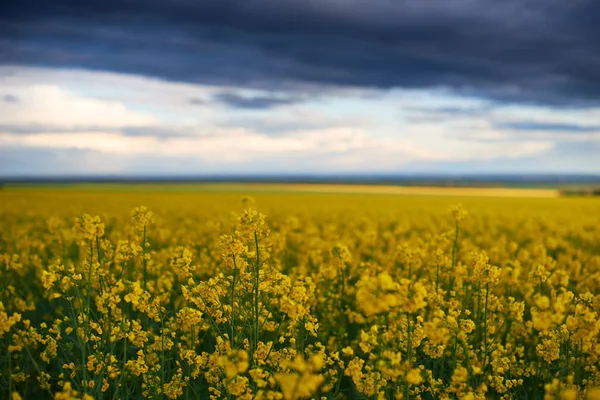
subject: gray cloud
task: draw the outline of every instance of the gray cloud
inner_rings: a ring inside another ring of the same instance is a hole
[[[245,96],[230,92],[224,92],[215,95],[214,100],[233,108],[256,110],[270,109],[275,107],[297,103],[303,100],[297,97],[285,97],[285,98],[273,96]]]
[[[434,107],[405,107],[402,109],[403,113],[403,117],[407,122],[414,123],[443,123],[462,118],[483,118],[488,117],[490,112],[494,109],[494,103],[488,102],[490,104],[486,104],[469,107],[448,106]]]
[[[272,115],[267,118],[263,116],[259,117],[235,117],[225,119],[218,124],[224,128],[244,128],[265,135],[272,137],[279,137],[294,134],[301,131],[309,131],[343,127],[364,128],[368,125],[366,119],[354,118],[346,118],[342,119],[330,117],[312,117],[308,114],[301,117],[285,116],[274,116]]]
[[[0,124],[0,132],[3,132],[11,134],[35,134],[58,133],[63,133],[92,132],[97,132],[109,130],[114,130],[114,128],[109,128],[97,126],[66,126],[46,125],[27,123],[20,124]]]
[[[124,127],[119,129],[120,133],[125,136],[142,137],[154,137],[162,139],[174,138],[189,137],[190,133],[183,132],[185,130],[166,127]]]
[[[206,105],[207,103],[207,101],[203,99],[199,98],[192,98],[188,100],[189,103],[195,105]]]
[[[19,98],[16,96],[11,94],[8,94],[1,96],[0,99],[1,100],[4,102],[9,103],[19,103]]]
[[[585,133],[596,132],[600,132],[600,125],[596,126],[581,125],[577,124],[555,123],[545,123],[526,121],[519,121],[517,122],[513,122],[497,124],[495,126],[496,128],[512,130],[527,131],[542,131],[565,132]]]
[[[197,132],[199,128],[193,130],[181,128],[164,127],[156,126],[132,126],[114,127],[92,126],[64,126],[50,125],[30,124],[12,125],[0,124],[0,132],[16,135],[31,135],[46,134],[50,133],[55,134],[68,134],[84,132],[88,133],[97,132],[118,132],[124,136],[137,137],[154,137],[160,139],[179,138],[183,137],[198,136]]]

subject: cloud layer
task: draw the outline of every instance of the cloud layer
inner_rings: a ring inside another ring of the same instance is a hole
[[[432,0],[170,0],[89,0],[26,0],[0,3],[0,175],[89,174],[335,173],[486,172],[600,172],[600,28],[595,18],[600,14],[600,2],[593,0],[462,0],[441,2]]]
[[[352,89],[292,97],[289,93],[221,86],[169,82],[139,76],[81,70],[17,67],[0,67],[0,98],[10,100],[0,101],[0,175],[114,174],[179,175],[197,175],[221,173],[361,173],[456,172],[600,172],[600,108],[564,109],[538,105],[514,105],[462,96],[444,90],[396,89],[383,92]]]
[[[250,0],[242,2],[231,0],[169,1],[155,0],[59,1],[23,0],[0,5],[0,63],[82,68],[138,74],[176,81],[273,89],[291,88],[312,92],[340,86],[387,89],[396,87],[421,89],[445,87],[467,94],[508,102],[587,106],[600,103],[600,28],[594,19],[600,12],[600,2],[593,0],[463,0],[447,2],[428,0],[285,0]],[[248,108],[272,105],[271,99],[240,99],[224,97],[224,101]]]

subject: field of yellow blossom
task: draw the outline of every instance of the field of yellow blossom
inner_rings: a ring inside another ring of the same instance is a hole
[[[176,187],[6,187],[0,190],[0,399],[306,399],[600,399],[600,201],[592,198],[524,198],[397,195],[386,193],[340,193],[256,191],[245,197],[241,190],[205,190]]]

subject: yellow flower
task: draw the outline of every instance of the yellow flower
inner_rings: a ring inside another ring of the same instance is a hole
[[[146,364],[144,352],[140,349],[137,354],[138,356],[136,360],[128,360],[126,365],[130,372],[136,376],[139,376],[144,373],[148,372],[148,367]]]
[[[135,208],[131,211],[131,221],[136,230],[141,231],[143,230],[153,223],[154,221],[153,213],[147,209],[148,208],[144,206],[140,206]]]
[[[349,346],[342,349],[342,353],[347,356],[353,356],[354,354],[354,350],[350,347]]]
[[[0,339],[16,324],[21,320],[21,314],[17,313],[13,313],[10,317],[5,311],[4,304],[0,300]]]
[[[171,266],[178,276],[182,279],[188,279],[192,277],[192,273],[196,267],[192,265],[192,253],[187,248],[180,246],[173,250],[171,262]]]
[[[448,211],[456,222],[459,222],[465,219],[467,215],[467,211],[463,208],[462,204],[458,203],[460,204],[453,205],[449,207]]]
[[[219,356],[217,361],[217,365],[223,368],[225,372],[226,377],[230,379],[242,373],[246,372],[249,366],[249,357],[247,352],[243,350],[231,350],[228,354]]]
[[[324,381],[324,376],[317,374],[292,372],[290,373],[279,373],[275,374],[275,378],[279,386],[281,387],[283,394],[285,400],[291,400],[309,397],[315,393]]]
[[[587,400],[600,400],[600,387],[593,387],[595,388],[590,388],[587,393]]]
[[[418,385],[422,380],[421,373],[420,375],[420,371],[418,368],[414,368],[410,370],[406,376],[406,380],[408,384],[413,385]]]
[[[560,399],[563,400],[577,400],[577,391],[574,389],[567,389],[563,391],[562,391],[560,395]]]
[[[98,216],[93,217],[87,214],[82,215],[82,216],[75,219],[75,225],[74,227],[75,231],[85,239],[90,240],[94,240],[103,236],[104,234],[105,225],[101,221],[100,217]]]
[[[550,299],[546,296],[539,296],[536,301],[536,304],[539,309],[544,310],[548,309],[550,305]]]

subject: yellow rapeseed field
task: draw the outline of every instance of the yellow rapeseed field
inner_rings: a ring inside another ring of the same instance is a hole
[[[244,186],[220,190],[185,186],[142,186],[6,187],[0,191],[0,399],[236,399],[565,399],[600,400],[600,201],[590,198],[570,198],[486,197],[449,196],[395,195],[386,192],[278,191],[258,187],[247,198]]]

